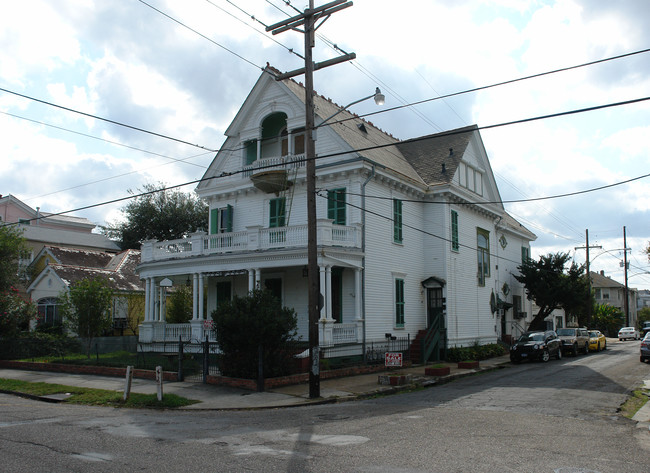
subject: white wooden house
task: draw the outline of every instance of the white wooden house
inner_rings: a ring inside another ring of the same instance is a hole
[[[334,120],[316,130],[317,241],[320,290],[324,301],[320,322],[320,344],[362,344],[392,336],[422,336],[429,327],[431,344],[457,346],[492,342],[511,330],[511,321],[532,313],[523,288],[513,277],[523,257],[528,256],[534,235],[505,212],[477,126],[401,141],[344,110]],[[275,81],[270,68],[262,74],[226,132],[227,139],[195,191],[210,205],[210,233],[198,233],[184,240],[143,242],[139,273],[146,285],[146,318],[140,329],[140,342],[204,338],[211,313],[222,300],[246,293],[256,287],[268,287],[299,314],[299,333],[307,340],[307,233],[304,134],[305,119],[304,88],[293,80]],[[160,281],[192,285],[194,296],[193,320],[188,324],[176,326],[165,324],[159,301],[165,296]],[[316,125],[340,110],[336,104],[315,95]]]

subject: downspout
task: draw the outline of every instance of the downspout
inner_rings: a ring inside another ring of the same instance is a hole
[[[365,306],[366,308],[365,299],[365,267],[366,235],[366,204],[365,189],[367,184],[375,175],[375,165],[372,165],[371,172],[367,179],[361,184],[361,208],[362,238],[362,273],[361,278],[362,284],[361,293],[362,308],[361,306],[363,320],[362,327],[363,332],[362,341],[362,346],[363,360],[366,361],[366,317]]]

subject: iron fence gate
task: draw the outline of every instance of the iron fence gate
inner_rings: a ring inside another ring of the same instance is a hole
[[[183,342],[179,342],[178,347],[178,377],[179,381],[195,382],[200,383],[207,383],[207,378],[210,374],[215,376],[220,374],[217,359],[218,350],[217,343],[209,341],[206,336],[205,341],[199,343]]]

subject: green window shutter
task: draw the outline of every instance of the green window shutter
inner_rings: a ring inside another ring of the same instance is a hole
[[[404,325],[405,304],[404,293],[404,279],[395,279],[395,323],[396,327],[403,327]]]
[[[234,210],[232,206],[233,205],[227,205],[226,209],[225,210],[226,214],[225,219],[226,226],[225,224],[225,231],[229,233],[233,231],[233,216]]]
[[[333,220],[335,224],[342,225],[346,225],[346,193],[344,188],[329,190],[328,193],[328,218]]]
[[[210,214],[210,234],[216,234],[218,231],[218,225],[219,209],[211,209]]]
[[[401,243],[403,240],[402,217],[402,201],[394,198],[393,203],[393,218],[394,242]]]
[[[270,200],[269,227],[272,228],[282,227],[285,226],[285,197]]]
[[[248,141],[243,145],[245,145],[246,153],[246,164],[249,165],[253,163],[253,162],[257,160],[257,141],[255,140],[250,140],[252,141]]]
[[[451,247],[453,251],[459,251],[459,239],[458,216],[458,212],[451,210],[451,221],[452,243]]]
[[[521,260],[522,264],[528,261],[529,257],[529,249],[526,247],[521,247]]]

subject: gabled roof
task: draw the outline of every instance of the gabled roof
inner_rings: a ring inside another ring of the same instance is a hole
[[[68,215],[62,215],[45,212],[41,212],[40,210],[36,210],[29,206],[11,194],[10,194],[5,196],[0,195],[0,204],[13,205],[21,209],[33,218],[42,217],[43,219],[47,218],[48,223],[55,225],[60,225],[84,228],[89,231],[96,227],[96,225],[86,218]],[[8,222],[12,224],[16,222]]]
[[[603,274],[596,272],[590,271],[590,274],[592,282],[592,287],[601,288],[625,288],[624,284],[622,284],[608,277]]]
[[[48,254],[57,264],[79,266],[94,268],[105,268],[111,261],[115,255],[107,252],[54,246],[44,246],[40,253],[33,259],[35,261]]]
[[[537,236],[532,232],[516,220],[516,219],[506,212],[505,211],[502,217],[501,225],[505,225],[507,229],[511,231],[516,233],[523,234],[528,240],[533,241],[537,239]]]
[[[421,137],[416,139],[398,143],[397,148],[427,185],[448,184],[455,174],[462,157],[470,142],[473,133],[479,129],[475,124],[467,127]]]
[[[101,255],[94,251],[52,247],[47,247],[39,255],[50,254],[56,261],[45,268],[28,288],[28,292],[31,292],[45,275],[53,273],[68,286],[83,279],[101,277],[105,278],[108,282],[109,287],[115,291],[128,292],[143,290],[142,284],[135,270],[140,260],[140,251],[130,249],[116,255],[105,253]]]

